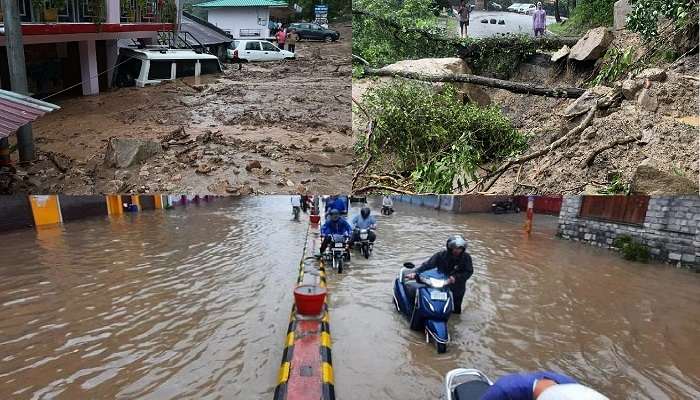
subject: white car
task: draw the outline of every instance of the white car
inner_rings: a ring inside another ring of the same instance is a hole
[[[513,3],[511,6],[507,7],[507,11],[513,12],[517,12],[518,8],[523,4],[521,3]]]
[[[518,9],[518,13],[528,14],[532,11],[536,10],[536,5],[534,4],[522,4]]]
[[[295,53],[280,49],[272,43],[266,40],[234,40],[227,50],[227,58],[233,62],[275,61],[295,58]]]

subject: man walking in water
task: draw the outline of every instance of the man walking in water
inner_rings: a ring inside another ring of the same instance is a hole
[[[460,37],[467,38],[467,29],[469,24],[470,8],[470,4],[465,4],[465,0],[461,0],[459,7],[457,11],[459,21],[460,29]]]
[[[546,27],[546,14],[545,10],[543,10],[541,2],[537,2],[537,8],[533,14],[533,26],[535,37],[544,36],[545,31]]]

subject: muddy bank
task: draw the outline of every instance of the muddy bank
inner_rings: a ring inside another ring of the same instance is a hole
[[[340,192],[348,189],[353,163],[350,106],[350,62],[351,28],[347,23],[332,27],[341,32],[341,39],[334,43],[301,42],[297,46],[297,60],[243,65],[242,71],[232,64],[221,75],[204,77],[197,83],[192,77],[145,88],[123,88],[96,96],[55,101],[63,108],[33,123],[39,159],[30,166],[18,166],[15,173],[1,175],[0,188],[3,192],[58,193],[78,194],[116,192],[262,193],[286,193],[303,189],[325,192]],[[162,151],[130,166],[117,167],[104,162],[110,137],[152,141],[162,145]]]

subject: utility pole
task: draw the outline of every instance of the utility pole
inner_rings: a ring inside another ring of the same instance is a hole
[[[11,87],[12,91],[25,95],[29,95],[26,74],[26,68],[20,19],[17,7],[18,5],[16,0],[2,0],[2,5],[4,13],[4,26],[9,70]],[[17,134],[17,145],[19,152],[20,162],[26,162],[33,161],[35,157],[35,153],[31,123],[18,128]]]

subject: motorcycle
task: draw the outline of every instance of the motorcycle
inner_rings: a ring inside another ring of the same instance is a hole
[[[300,208],[301,207],[293,206],[293,211],[292,209],[293,217],[294,221],[299,221],[300,209]]]
[[[370,229],[355,229],[356,236],[360,238],[353,243],[355,248],[360,250],[361,254],[367,259],[368,259],[373,250],[373,243],[369,239],[369,235]]]
[[[519,213],[520,211],[519,207],[511,200],[507,200],[503,201],[499,201],[492,203],[491,208],[493,213],[496,214],[506,213],[510,212]]]
[[[345,262],[350,261],[350,255],[347,248],[347,238],[343,235],[332,235],[332,239],[331,242],[326,250],[325,256],[325,260],[330,263],[334,269],[337,269],[338,273],[342,273],[344,264]]]
[[[438,353],[446,353],[449,337],[447,322],[454,308],[454,301],[451,291],[448,287],[448,277],[436,269],[432,269],[422,272],[415,277],[415,281],[408,281],[405,276],[415,266],[411,263],[405,263],[394,282],[393,299],[397,310],[406,317],[412,330],[424,330],[427,344],[432,340],[435,344]]]
[[[382,215],[391,215],[394,211],[393,207],[391,207],[383,205],[381,211]]]
[[[445,396],[446,400],[479,400],[494,383],[483,373],[476,369],[457,368],[450,371],[445,375],[444,388]]]

